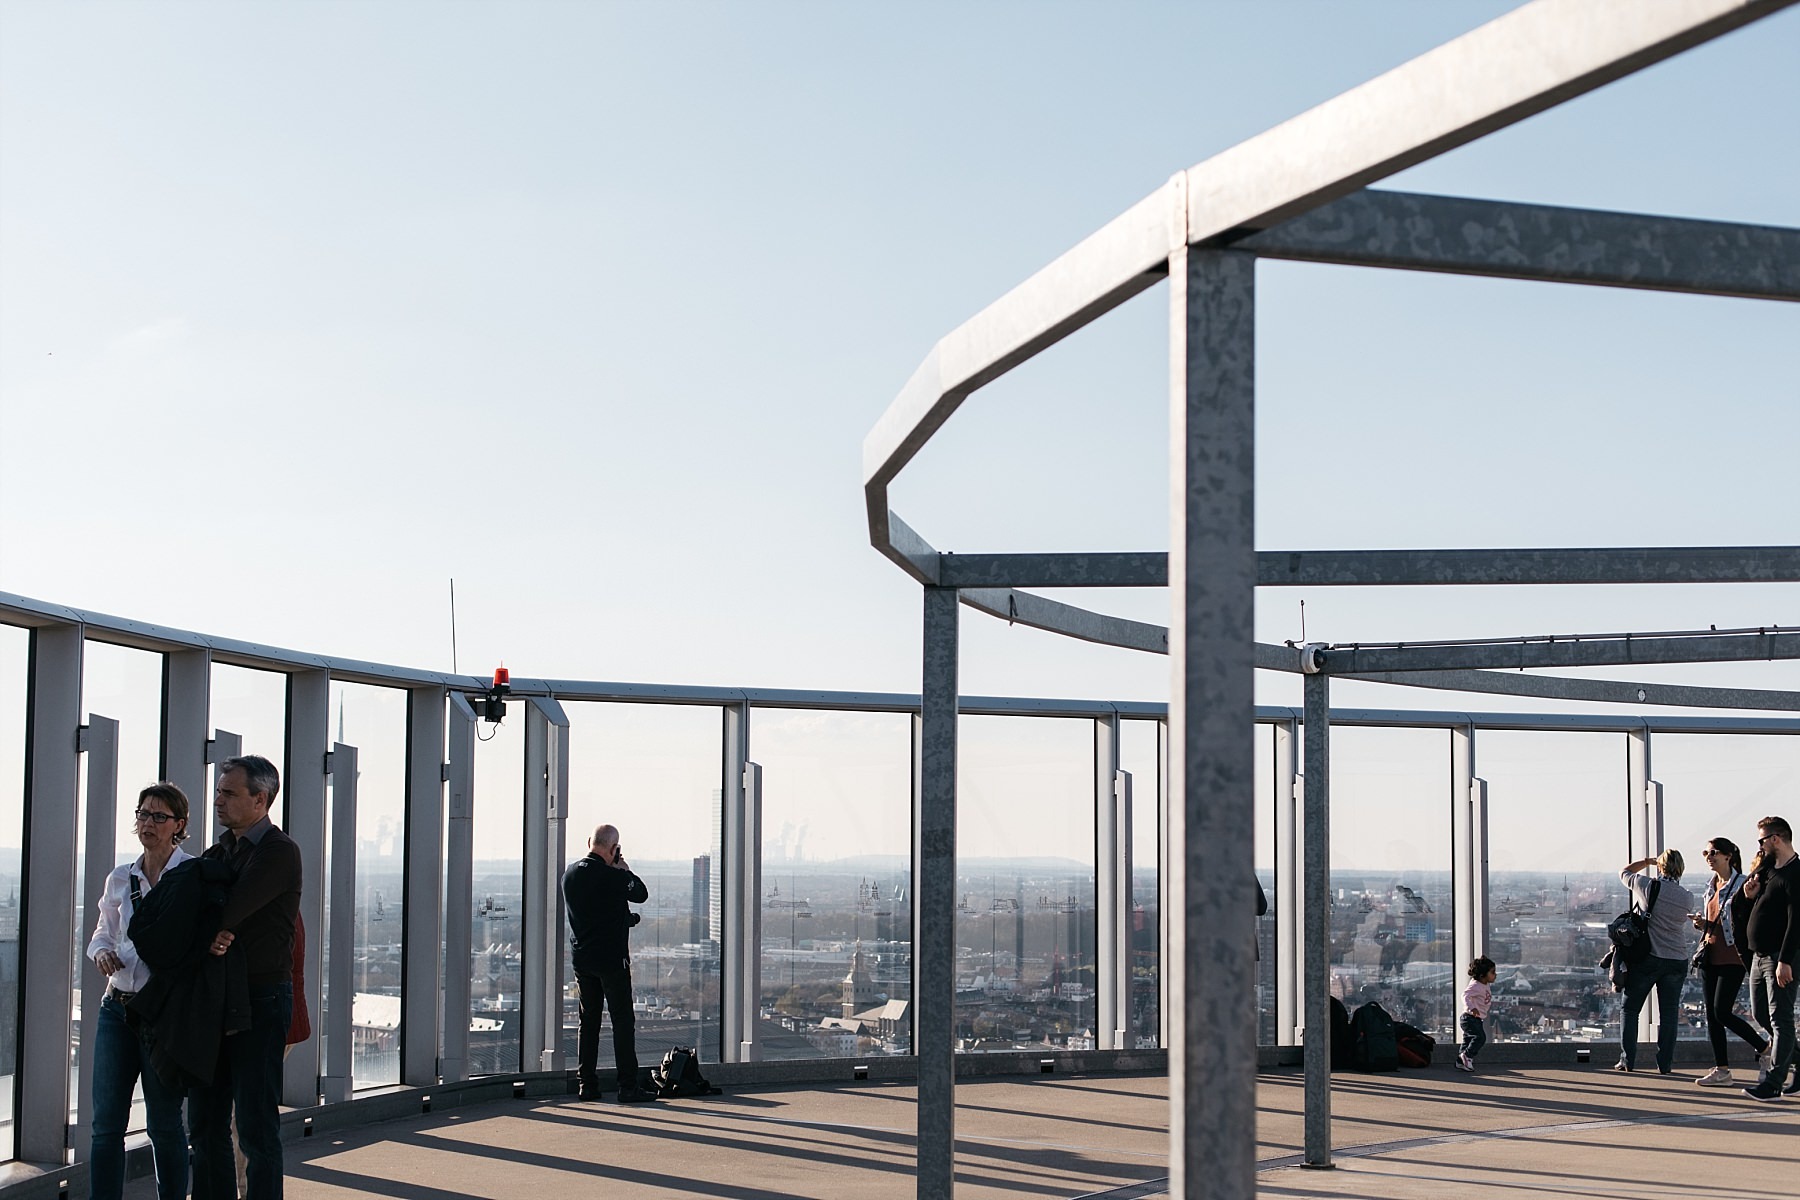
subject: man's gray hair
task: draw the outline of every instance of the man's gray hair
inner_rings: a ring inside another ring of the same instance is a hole
[[[280,788],[279,771],[271,761],[259,755],[243,755],[229,758],[219,765],[220,775],[234,769],[242,770],[245,775],[247,788],[251,794],[266,794],[269,806],[272,810]]]
[[[602,824],[597,826],[590,840],[590,846],[597,848],[603,846],[618,844],[620,836],[618,829],[610,824]]]

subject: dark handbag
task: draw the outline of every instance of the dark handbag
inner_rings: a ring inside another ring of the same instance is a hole
[[[1616,961],[1624,964],[1628,967],[1637,964],[1650,956],[1649,915],[1654,909],[1660,890],[1660,880],[1651,880],[1650,900],[1641,914],[1636,910],[1636,898],[1634,892],[1631,908],[1614,918],[1607,926],[1607,934],[1616,952]]]

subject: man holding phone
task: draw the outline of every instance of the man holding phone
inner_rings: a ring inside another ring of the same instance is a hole
[[[579,991],[578,1098],[585,1101],[600,1099],[597,1063],[599,1032],[604,1010],[611,1008],[620,1104],[656,1100],[655,1094],[639,1089],[628,938],[628,930],[640,920],[627,906],[648,901],[647,888],[622,857],[619,830],[610,824],[601,824],[587,842],[589,854],[567,867],[562,883],[571,935],[572,959]]]

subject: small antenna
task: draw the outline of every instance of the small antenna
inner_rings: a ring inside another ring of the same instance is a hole
[[[1300,640],[1303,645],[1307,642],[1306,634],[1305,613],[1305,602],[1302,598],[1299,602],[1300,614],[1301,637]]]
[[[452,576],[449,581],[450,615],[452,646],[452,674],[458,673],[457,666],[456,625],[454,579]]]

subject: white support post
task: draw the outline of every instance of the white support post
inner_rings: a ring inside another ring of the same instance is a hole
[[[525,939],[521,1007],[522,1060],[527,1070],[552,1071],[562,1070],[562,1010],[564,977],[562,872],[564,867],[567,774],[568,719],[554,699],[528,696],[524,771],[527,803],[523,926]]]
[[[21,897],[19,919],[18,1053],[15,1098],[16,1153],[20,1160],[59,1167],[65,1165],[70,1104],[71,948],[75,940],[75,897],[83,627],[69,624],[33,628],[29,635]]]
[[[98,922],[100,898],[107,878],[114,869],[118,823],[118,721],[91,713],[81,733],[81,743],[87,756],[85,846],[81,891],[81,919],[76,931],[76,945],[81,1017],[81,1043],[91,1048],[108,979],[85,957],[87,944]],[[77,1119],[70,1132],[70,1148],[78,1159],[86,1156],[92,1133],[93,1055],[85,1052],[79,1056],[78,1072]]]
[[[359,774],[357,747],[335,742],[326,766],[330,779],[330,854],[327,866],[328,903],[325,935],[329,942],[321,1019],[324,1041],[319,1089],[325,1103],[346,1103],[353,1095],[353,1025],[357,795]]]
[[[1096,885],[1096,1033],[1099,1049],[1125,1049],[1125,1029],[1129,1007],[1129,924],[1130,900],[1129,851],[1130,813],[1121,809],[1124,774],[1120,767],[1120,718],[1115,714],[1094,721],[1094,801]]]
[[[1164,719],[1156,722],[1157,732],[1156,794],[1158,830],[1157,908],[1158,912],[1158,1045],[1166,1049],[1170,1040],[1170,1013],[1174,998],[1173,982],[1182,951],[1172,942],[1170,908],[1176,892],[1171,881],[1177,860],[1172,852],[1170,838],[1169,723]]]
[[[190,801],[190,844],[208,844],[211,817],[195,811],[203,809],[210,815],[212,807],[209,788],[207,731],[210,726],[210,695],[211,659],[209,650],[170,651],[163,655],[161,732],[159,748],[159,777],[179,785]]]
[[[209,773],[210,785],[200,794],[199,807],[204,809],[206,816],[202,823],[205,836],[204,845],[216,844],[221,832],[214,807],[211,800],[217,785],[220,772],[219,765],[231,758],[243,755],[241,734],[215,729],[205,748],[205,760],[211,769]],[[196,799],[190,795],[190,806],[194,805]]]
[[[443,1051],[440,1073],[446,1084],[468,1079],[473,902],[472,879],[474,785],[474,749],[476,741],[477,716],[463,693],[450,692],[447,725],[448,763],[446,770],[447,793],[445,875]]]
[[[303,865],[303,880],[298,917],[306,933],[302,983],[297,980],[295,1004],[304,1002],[313,1019],[313,1035],[291,1048],[283,1067],[282,1103],[290,1107],[310,1107],[319,1103],[321,1066],[319,1016],[322,1012],[322,954],[325,930],[326,846],[329,725],[329,673],[323,670],[298,671],[287,676],[286,770],[281,801],[282,828],[297,842]]]
[[[1301,1005],[1303,997],[1301,960],[1299,820],[1300,790],[1295,747],[1296,733],[1294,721],[1277,722],[1273,729],[1273,770],[1276,838],[1274,891],[1276,1006],[1276,1044],[1298,1045],[1303,1021]]]
[[[1485,944],[1477,932],[1483,923],[1478,912],[1484,902],[1477,894],[1476,849],[1472,799],[1475,774],[1475,731],[1473,725],[1460,725],[1450,729],[1450,776],[1449,791],[1452,813],[1453,965],[1458,973],[1476,956],[1485,953]]]
[[[1491,945],[1490,915],[1492,910],[1489,880],[1488,793],[1487,780],[1473,778],[1469,792],[1471,847],[1470,873],[1473,902],[1471,913],[1471,935],[1475,949],[1469,958],[1454,964],[1460,970],[1475,954],[1488,955]]]
[[[445,688],[433,686],[407,690],[406,798],[403,889],[402,978],[402,1015],[400,1033],[400,1079],[404,1085],[429,1087],[439,1083],[444,969],[443,890]]]
[[[721,881],[721,1059],[726,1062],[751,1062],[761,1057],[756,1033],[760,998],[761,826],[760,768],[750,760],[750,707],[747,702],[723,706],[722,715],[719,861],[715,866]]]

